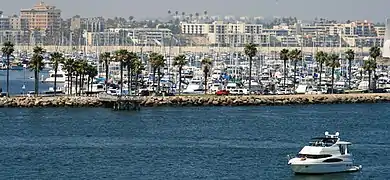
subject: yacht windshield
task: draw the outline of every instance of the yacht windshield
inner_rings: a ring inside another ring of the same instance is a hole
[[[309,146],[320,147],[327,147],[331,146],[337,142],[337,138],[313,138],[313,141],[309,143],[311,145]]]

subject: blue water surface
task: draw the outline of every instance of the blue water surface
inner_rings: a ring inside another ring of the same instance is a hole
[[[288,179],[299,180],[390,179],[390,135],[389,131],[390,104],[361,104],[359,105],[324,105],[269,107],[226,107],[144,108],[138,112],[114,112],[109,109],[71,108],[0,109],[0,179],[203,179]],[[355,173],[311,176],[298,176],[293,174],[287,164],[287,155],[296,153],[314,136],[322,136],[325,131],[339,131],[343,139],[354,143],[352,150],[357,164],[363,165],[363,171]]]

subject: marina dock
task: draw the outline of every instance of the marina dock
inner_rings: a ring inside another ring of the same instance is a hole
[[[102,103],[105,108],[111,108],[115,111],[132,110],[140,110],[140,105],[142,101],[141,101],[140,97],[136,96],[115,96],[107,94],[99,94],[98,96],[98,100]]]

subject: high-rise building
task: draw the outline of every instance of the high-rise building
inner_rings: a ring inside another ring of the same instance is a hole
[[[49,34],[53,34],[55,32],[59,31],[59,30],[61,26],[61,10],[58,9],[54,6],[47,5],[42,1],[39,2],[41,3],[36,4],[33,8],[29,9],[21,9],[20,14],[20,18],[22,19],[26,19],[28,22],[28,29],[33,30],[40,30],[48,32]]]

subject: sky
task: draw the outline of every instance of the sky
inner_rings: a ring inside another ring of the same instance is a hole
[[[207,9],[209,15],[257,16],[267,17],[282,16],[291,16],[299,18],[297,19],[310,20],[319,17],[327,18],[337,20],[354,20],[361,19],[371,20],[377,22],[384,22],[386,17],[390,17],[390,0],[44,0],[45,4],[54,5],[61,9],[63,18],[68,18],[74,15],[80,15],[83,17],[93,17],[97,16],[110,17],[118,16],[123,17],[133,16],[137,19],[152,18],[162,18],[167,17],[168,10],[195,14],[197,12],[201,13]],[[6,15],[19,14],[20,8],[30,8],[41,0],[0,0],[1,5],[0,8]]]

